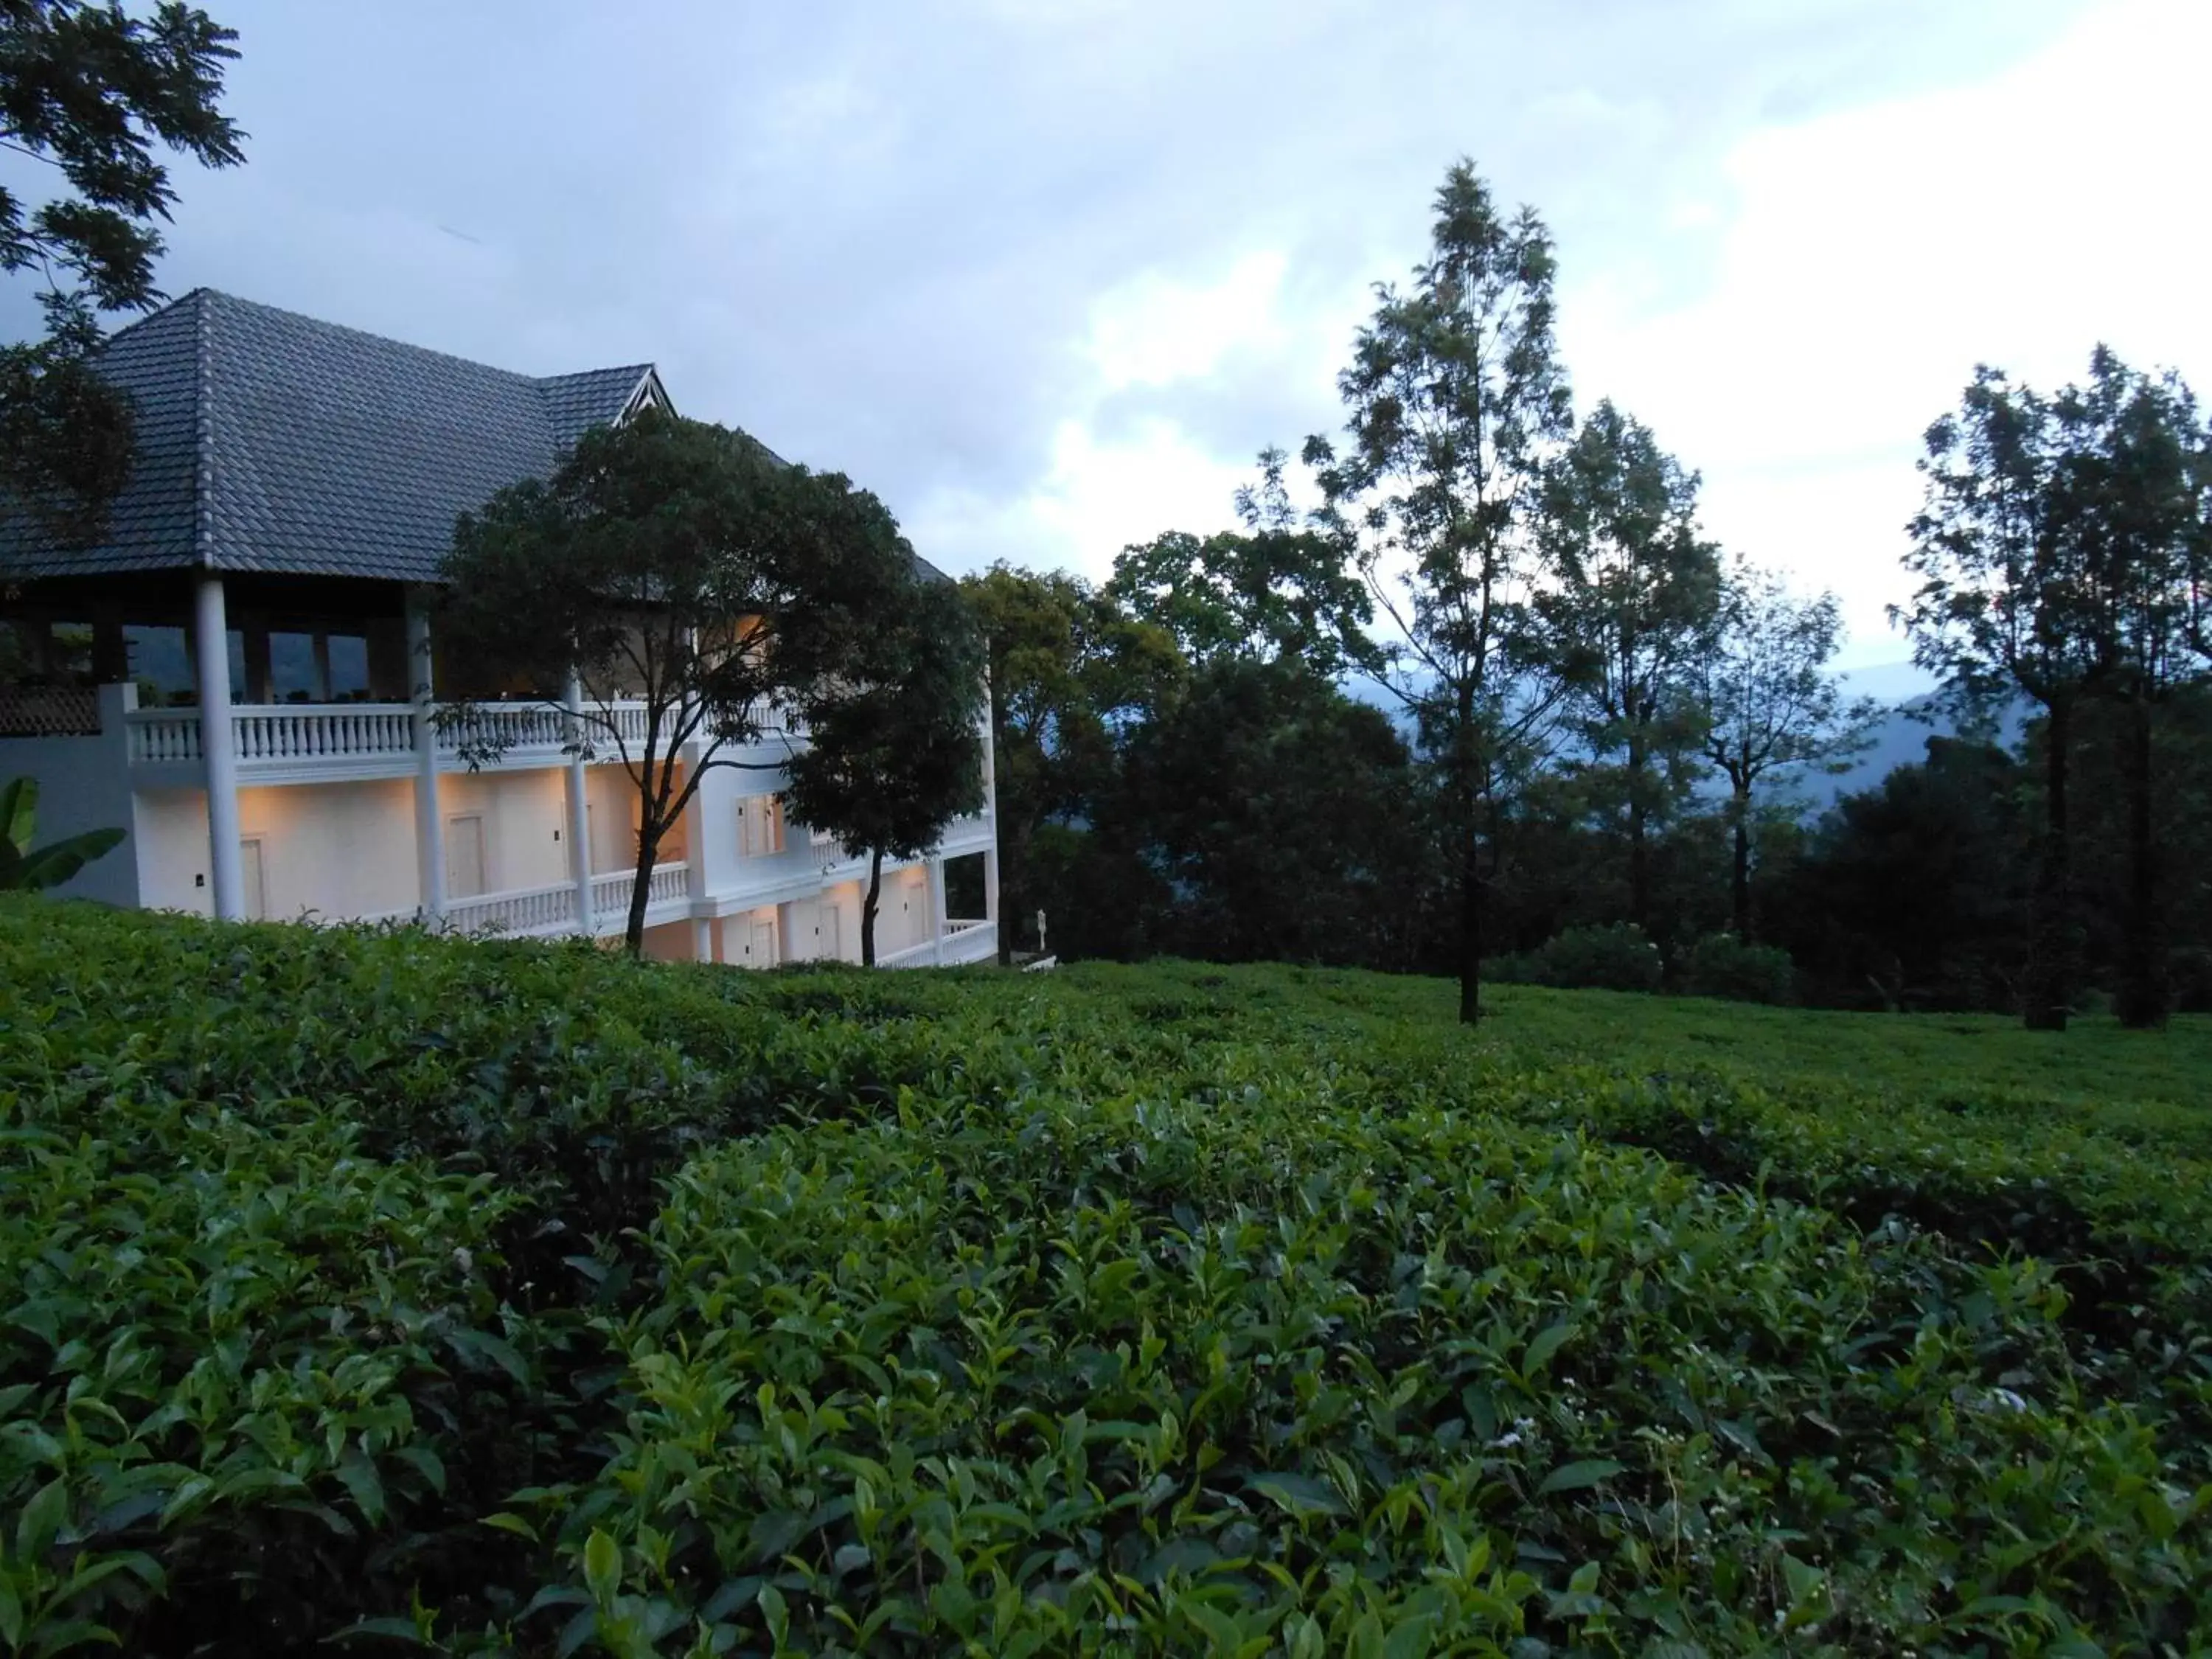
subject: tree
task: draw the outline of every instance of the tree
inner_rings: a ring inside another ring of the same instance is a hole
[[[2192,393],[2177,376],[2143,376],[2100,345],[2093,356],[2087,386],[2065,387],[2051,406],[2058,452],[2053,482],[2057,523],[2075,547],[2090,594],[2095,690],[2117,702],[2123,713],[2118,774],[2127,807],[2123,945],[2116,1009],[2124,1024],[2141,1028],[2163,1024],[2169,1000],[2159,838],[2153,832],[2156,786],[2154,724],[2172,690],[2203,673],[2203,642],[2193,629],[2212,574],[2212,481],[2203,465],[2204,440]]]
[[[1364,631],[1374,613],[1367,586],[1348,566],[1341,543],[1300,526],[1285,485],[1284,452],[1272,448],[1261,453],[1261,482],[1238,489],[1236,504],[1245,531],[1200,538],[1182,532],[1168,532],[1147,544],[1128,546],[1116,557],[1107,593],[1136,617],[1168,630],[1194,665],[1228,658],[1257,660],[1295,659],[1324,680],[1334,680],[1349,667],[1374,665],[1376,653]]]
[[[0,349],[0,485],[37,508],[58,532],[84,540],[100,532],[106,505],[127,480],[132,451],[130,403],[93,368],[103,313],[151,309],[161,301],[153,271],[164,246],[158,228],[177,198],[156,146],[190,155],[210,168],[239,164],[242,134],[216,107],[236,33],[174,0],[137,19],[116,4],[90,5],[77,0],[5,0],[0,6],[0,145],[53,167],[60,186],[35,208],[21,193],[0,185],[0,270],[39,273],[46,337]]]
[[[957,588],[948,581],[912,575],[870,634],[863,659],[842,676],[815,681],[799,694],[810,742],[789,763],[790,805],[798,819],[836,838],[850,852],[870,860],[860,929],[863,966],[876,963],[875,929],[884,860],[921,858],[939,840],[948,823],[981,801],[982,746],[978,724],[985,686],[981,638]]]
[[[1845,795],[1822,817],[1783,890],[1781,941],[1831,1000],[1876,1000],[1881,1006],[1974,1009],[2003,1006],[2014,991],[2020,951],[2026,937],[2032,872],[2021,854],[2027,804],[2022,766],[1998,747],[1967,739],[1930,737],[1923,761],[1899,766],[1871,788]]]
[[[1556,585],[1539,597],[1564,650],[1593,781],[1619,800],[1628,845],[1629,919],[1648,934],[1651,930],[1650,825],[1687,795],[1689,757],[1699,747],[1702,725],[1689,683],[1704,658],[1719,606],[1721,578],[1717,550],[1699,535],[1695,516],[1698,480],[1659,448],[1650,428],[1601,401],[1546,477],[1543,530]]]
[[[1545,467],[1570,427],[1569,392],[1553,343],[1553,244],[1533,210],[1503,216],[1470,162],[1454,166],[1437,196],[1431,252],[1406,292],[1385,283],[1338,386],[1348,415],[1342,449],[1317,435],[1304,447],[1326,498],[1318,524],[1353,559],[1404,644],[1406,657],[1387,682],[1417,717],[1424,751],[1439,769],[1460,893],[1457,950],[1461,1019],[1478,1020],[1485,897],[1498,810],[1534,737],[1555,713],[1560,695],[1531,592],[1541,568],[1534,527]]]
[[[1916,661],[1943,675],[1954,701],[1972,711],[2019,696],[2040,708],[2044,723],[2044,813],[2029,962],[2023,990],[2023,1020],[2031,1030],[2063,1030],[2081,971],[2081,933],[2073,907],[2069,787],[2076,720],[2085,702],[2109,682],[2113,665],[2112,572],[2090,507],[2096,489],[2079,453],[2081,418],[1984,365],[1963,394],[1960,409],[1933,424],[1924,439],[1925,505],[1909,526],[1915,541],[1905,564],[1921,581],[1911,602],[1890,612],[1912,632]]]
[[[550,479],[514,484],[459,521],[446,567],[441,620],[453,657],[467,656],[483,684],[507,686],[565,714],[573,747],[589,755],[611,749],[639,793],[639,824],[625,944],[641,953],[650,878],[661,844],[714,766],[763,770],[783,764],[743,758],[781,710],[820,712],[821,688],[848,681],[863,695],[868,641],[907,591],[910,552],[882,503],[842,477],[787,465],[743,433],[649,410],[617,427],[589,430]],[[497,751],[501,731],[464,697],[444,712],[472,761]],[[625,698],[642,702],[641,720],[611,706]]]
[[[1158,626],[1137,621],[1079,578],[1060,573],[1034,574],[999,564],[962,582],[962,590],[987,639],[1001,897],[1000,959],[1010,962],[1018,925],[1031,914],[1040,896],[1031,852],[1038,832],[1047,823],[1091,819],[1118,773],[1120,734],[1133,721],[1173,698],[1188,670],[1170,634]]]
[[[1834,655],[1841,635],[1841,610],[1832,592],[1804,600],[1792,596],[1775,574],[1759,569],[1739,556],[1725,580],[1712,635],[1704,650],[1698,675],[1705,756],[1729,781],[1731,928],[1747,945],[1754,939],[1751,883],[1758,788],[1778,774],[1808,769],[1838,772],[1863,745],[1877,708],[1870,699],[1847,700],[1826,666]]]
[[[1132,734],[1121,783],[1111,807],[1170,898],[1155,928],[1159,945],[1176,954],[1221,960],[1283,960],[1410,968],[1429,833],[1411,755],[1382,710],[1352,701],[1293,659],[1261,662],[1231,655],[1200,665],[1183,696]]]
[[[20,776],[0,787],[0,890],[42,890],[64,884],[87,864],[106,855],[122,842],[125,832],[118,827],[88,831],[43,847],[33,848],[39,787],[36,779]]]

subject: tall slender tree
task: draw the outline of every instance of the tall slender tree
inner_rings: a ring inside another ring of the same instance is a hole
[[[2205,664],[2191,624],[2207,585],[2208,481],[2199,463],[2203,438],[2194,396],[2178,376],[2141,374],[2101,345],[2093,356],[2087,383],[2067,387],[2051,403],[2059,453],[2053,483],[2060,532],[2075,547],[2086,584],[2098,690],[2119,707],[2120,778],[2127,805],[2122,939],[2116,1011],[2124,1024],[2140,1028],[2163,1024],[2169,1000],[2160,849],[2154,829],[2156,793],[2154,726],[2173,689],[2202,676]]]
[[[1718,614],[1722,585],[1718,554],[1695,522],[1698,479],[1661,449],[1650,429],[1607,401],[1600,402],[1547,476],[1542,526],[1553,580],[1537,598],[1563,650],[1589,778],[1617,808],[1627,845],[1630,921],[1649,933],[1651,925],[1650,830],[1687,795],[1703,724],[1692,680],[1707,650]]]
[[[1418,718],[1424,749],[1442,774],[1460,891],[1457,959],[1462,1021],[1478,1020],[1486,891],[1494,872],[1497,819],[1529,738],[1556,713],[1560,698],[1531,596],[1542,564],[1536,526],[1544,469],[1570,428],[1569,391],[1553,337],[1555,260],[1551,237],[1532,209],[1504,214],[1470,161],[1459,162],[1437,193],[1431,251],[1406,289],[1384,283],[1338,386],[1348,416],[1342,446],[1316,435],[1304,446],[1326,499],[1318,523],[1351,555],[1404,644],[1405,657],[1387,681]]]
[[[1978,369],[1957,410],[1932,424],[1925,437],[1923,507],[1909,526],[1914,543],[1904,562],[1921,583],[1909,603],[1891,610],[1913,635],[1915,660],[1943,676],[1956,702],[1982,710],[2003,699],[2022,696],[2040,708],[2045,722],[2045,815],[2035,887],[2030,958],[2023,988],[2023,1017],[2030,1030],[2063,1030],[2079,977],[2080,938],[2073,908],[2067,789],[2075,715],[2094,687],[2101,662],[2098,586],[2081,537],[2072,532],[2059,488],[2061,444],[2051,405],[2033,390],[1985,366]]]
[[[1838,603],[1832,592],[1803,599],[1791,594],[1778,577],[1738,556],[1726,576],[1713,629],[1702,652],[1698,675],[1704,755],[1729,783],[1731,927],[1741,940],[1752,941],[1754,929],[1751,882],[1759,789],[1779,775],[1809,769],[1838,771],[1864,744],[1877,708],[1870,699],[1848,699],[1826,666],[1836,653],[1843,627]]]

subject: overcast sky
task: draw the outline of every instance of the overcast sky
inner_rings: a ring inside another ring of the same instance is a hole
[[[1612,395],[1705,478],[1705,520],[1723,541],[1844,595],[1858,664],[1905,655],[1881,621],[1917,495],[1917,438],[1984,359],[2049,382],[2080,374],[2096,340],[2212,383],[2199,108],[2212,40],[2208,0],[1559,0],[1546,4],[944,0],[944,3],[381,3],[339,9],[287,0],[205,0],[242,34],[228,106],[251,134],[243,169],[187,177],[162,282],[173,294],[202,284],[534,374],[653,359],[684,412],[744,426],[791,458],[846,471],[889,501],[926,556],[957,572],[1000,559],[1103,574],[1120,545],[1166,529],[1219,526],[1257,449],[1339,424],[1333,383],[1376,279],[1401,277],[1424,250],[1432,191],[1460,154],[1551,224],[1561,252],[1561,338],[1580,406]]]

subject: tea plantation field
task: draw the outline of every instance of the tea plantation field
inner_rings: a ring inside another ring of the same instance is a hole
[[[2212,1025],[2035,1038],[1995,1020],[1880,1018],[1510,988],[1480,1036],[1455,1028],[1447,986],[1304,969],[1080,969],[1048,975],[780,974],[633,965],[586,949],[189,922],[0,901],[0,1651],[45,1654],[106,1641],[129,1653],[1435,1655],[2185,1654],[2212,1645]]]

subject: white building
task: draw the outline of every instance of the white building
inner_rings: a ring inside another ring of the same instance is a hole
[[[137,465],[99,545],[64,547],[18,519],[0,531],[0,776],[40,780],[41,840],[118,825],[127,839],[63,890],[114,903],[236,918],[419,919],[447,928],[517,935],[621,935],[633,878],[637,791],[604,740],[590,761],[565,751],[563,720],[541,702],[485,703],[483,716],[506,727],[504,753],[473,771],[434,718],[439,689],[478,692],[432,635],[424,606],[459,515],[519,478],[545,475],[582,430],[667,398],[650,364],[534,380],[201,289],[118,333],[105,350],[104,370],[137,404]],[[757,965],[819,958],[857,961],[864,866],[784,816],[775,766],[804,736],[770,730],[744,758],[769,769],[711,769],[652,874],[647,948],[654,955]],[[878,959],[886,966],[980,960],[996,954],[996,867],[987,751],[985,810],[955,824],[927,860],[886,866],[878,920]]]

